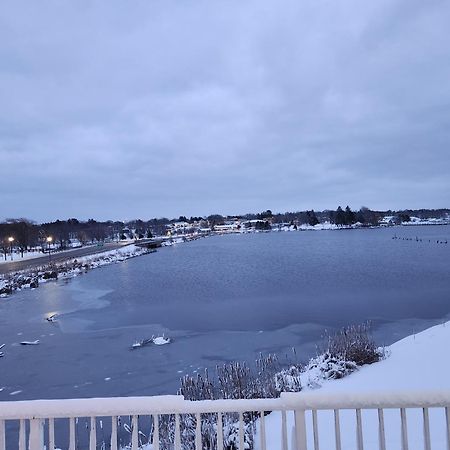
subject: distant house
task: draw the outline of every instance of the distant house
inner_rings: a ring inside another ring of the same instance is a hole
[[[219,232],[225,233],[230,232],[235,232],[239,230],[241,228],[240,227],[239,223],[235,222],[237,223],[232,223],[220,225],[214,225],[214,231]]]
[[[199,224],[197,223],[191,223],[184,221],[177,221],[179,222],[170,223],[166,225],[167,230],[166,234],[170,236],[174,235],[185,234],[189,234],[198,233],[199,228]]]
[[[251,219],[253,220],[248,220],[243,223],[244,227],[250,230],[269,230],[271,229],[271,225],[270,221],[263,219]]]
[[[120,239],[123,240],[129,240],[134,239],[134,233],[128,228],[123,228],[120,234],[121,235]]]
[[[77,239],[75,238],[73,238],[68,240],[67,247],[72,248],[78,248],[82,247],[82,243]]]
[[[181,221],[173,223],[172,222],[171,227],[174,229],[179,229],[190,228],[191,226],[191,224],[187,222]]]
[[[382,226],[392,226],[398,224],[398,217],[396,216],[385,216],[379,221],[379,225]]]

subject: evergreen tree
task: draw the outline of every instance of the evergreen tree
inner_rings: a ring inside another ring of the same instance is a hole
[[[336,225],[345,225],[346,223],[346,215],[344,211],[342,209],[339,205],[334,216],[334,221]]]
[[[314,210],[310,210],[312,211],[307,211],[307,217],[308,223],[310,226],[314,226],[318,224],[319,224],[319,220],[318,220]]]
[[[355,213],[351,210],[349,206],[347,206],[345,210],[345,224],[347,225],[351,225],[355,223],[356,223],[356,217]]]

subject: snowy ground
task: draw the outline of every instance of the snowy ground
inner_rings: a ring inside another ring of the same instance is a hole
[[[410,222],[403,222],[402,225],[410,226],[419,225],[446,225],[450,224],[450,219],[449,217],[445,218],[437,218],[421,219],[417,217],[412,216]]]
[[[2,255],[0,260],[0,264],[6,264],[19,261],[32,259],[44,256],[46,255],[40,250],[39,251],[35,251],[24,252],[23,258],[20,253],[13,253],[13,260],[11,260],[11,255],[9,254],[8,253],[7,258],[5,261],[4,256],[5,255]]]
[[[7,264],[13,262],[28,260],[37,258],[41,258],[48,255],[48,251],[42,252],[42,250],[38,249],[30,251],[24,252],[23,257],[22,257],[20,252],[15,251],[13,254],[13,260],[11,260],[11,256],[9,253],[5,261],[4,255],[1,255],[0,264]],[[52,255],[56,253],[56,251],[58,255],[64,254],[62,255],[67,254],[67,257],[70,258],[70,252],[78,250],[78,248],[73,248],[65,250],[58,250],[55,245],[52,249]],[[87,245],[83,247],[86,248],[91,247],[91,245]]]
[[[449,355],[450,335],[450,322],[423,331],[416,335],[410,336],[388,347],[389,356],[383,361],[364,367],[343,379],[323,382],[320,393],[348,393],[385,391],[450,390],[450,360],[445,355]],[[443,409],[430,410],[431,438],[431,448],[438,450],[447,448],[445,420],[445,413]],[[419,410],[407,410],[409,450],[423,449],[423,411]],[[385,417],[387,449],[401,449],[400,420],[400,410],[385,410]],[[333,411],[323,411],[318,413],[320,448],[327,449],[335,449]],[[357,449],[356,440],[355,411],[340,411],[342,441],[342,449],[349,450]],[[377,412],[366,410],[363,415],[364,450],[378,449],[378,423]],[[281,449],[281,413],[271,413],[266,419],[267,450]],[[307,413],[308,448],[313,448],[312,425],[311,415]],[[292,429],[293,418],[290,414],[288,431]],[[259,435],[256,440],[259,449]],[[293,448],[289,442],[289,449]]]

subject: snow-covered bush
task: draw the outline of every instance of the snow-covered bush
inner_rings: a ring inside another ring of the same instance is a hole
[[[181,386],[179,392],[185,399],[194,401],[209,399],[235,399],[268,398],[278,397],[282,389],[277,386],[277,373],[281,370],[276,355],[270,355],[265,358],[261,355],[256,362],[256,371],[252,370],[245,362],[233,362],[216,367],[216,372],[214,378],[210,377],[206,369],[203,375],[190,376],[186,375],[181,380]],[[224,444],[226,450],[237,450],[239,446],[239,415],[235,413],[227,413],[222,416]],[[216,450],[217,430],[217,414],[203,414],[201,426],[203,449]],[[191,450],[195,449],[195,431],[196,421],[195,416],[187,414],[180,416],[180,426],[183,449]],[[244,428],[244,448],[253,449],[253,441],[256,429],[256,421],[259,416],[258,412],[247,412],[243,414]],[[162,420],[160,425],[169,437],[166,442],[161,443],[161,449],[168,449],[173,442],[174,426],[174,419],[168,416]],[[287,387],[287,381],[281,375],[278,382],[279,386]]]
[[[219,384],[219,392],[220,398],[231,399],[235,399],[256,398],[257,383],[255,378],[247,364],[244,362],[233,362],[216,367]]]
[[[256,366],[258,370],[258,381],[259,387],[258,394],[258,398],[274,398],[279,397],[280,393],[286,390],[288,381],[276,376],[283,370],[276,355],[270,353],[266,358],[261,354],[259,358],[256,361]]]
[[[279,392],[299,392],[302,386],[301,381],[301,375],[302,371],[300,367],[295,365],[285,369],[281,370],[275,374],[274,378],[276,390]]]
[[[305,372],[314,378],[329,379],[340,379],[356,370],[358,366],[355,362],[337,358],[328,352],[322,354],[310,360],[310,361],[306,368]]]
[[[195,376],[186,375],[180,379],[181,386],[179,392],[180,395],[183,395],[186,400],[198,401],[199,400],[210,400],[216,398],[215,392],[218,388],[214,385],[214,381],[210,380],[209,373],[207,369],[205,369],[204,375],[198,374]]]
[[[180,380],[181,384],[179,394],[184,396],[187,400],[224,399],[274,398],[279,396],[283,389],[277,388],[276,375],[282,370],[276,355],[269,355],[265,357],[261,355],[255,362],[256,371],[251,369],[246,362],[232,362],[216,367],[215,375],[212,379],[206,369],[203,375],[199,374],[192,376],[186,375]],[[287,384],[280,384],[281,387]]]
[[[354,362],[357,366],[361,366],[365,364],[371,364],[378,361],[383,358],[383,353],[377,346],[370,333],[370,324],[369,322],[358,325],[353,325],[343,328],[333,335],[326,336],[326,347],[322,353],[329,354],[329,358],[333,358],[337,361],[349,361]]]

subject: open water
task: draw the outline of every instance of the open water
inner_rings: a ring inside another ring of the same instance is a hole
[[[5,343],[5,357],[0,359],[0,400],[141,395],[176,393],[182,374],[192,374],[231,360],[253,361],[259,354],[277,353],[282,361],[287,354],[292,360],[294,346],[298,361],[305,361],[314,354],[324,332],[368,320],[372,321],[374,337],[379,344],[389,344],[403,337],[448,319],[450,311],[450,242],[450,226],[428,226],[334,231],[265,233],[217,236],[160,249],[155,253],[98,269],[68,281],[51,282],[35,290],[23,291],[0,301],[0,344]],[[151,346],[130,352],[132,341],[163,333],[174,340],[170,345]],[[59,313],[58,323],[48,323],[43,319],[51,312]],[[20,340],[41,340],[38,346],[19,346]]]

